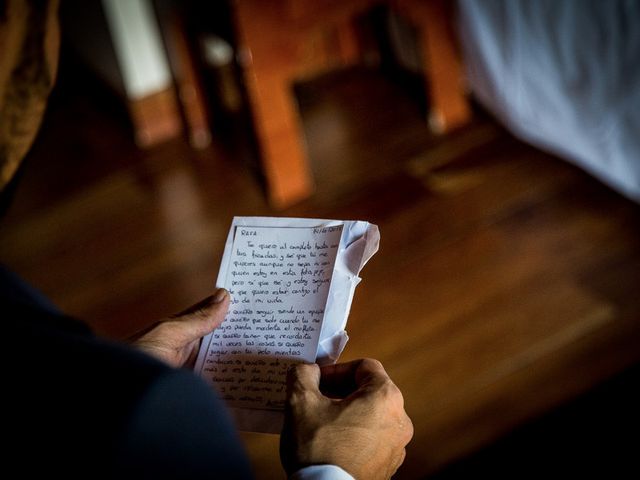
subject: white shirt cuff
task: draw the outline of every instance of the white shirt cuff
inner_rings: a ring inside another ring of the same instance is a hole
[[[289,480],[355,480],[354,478],[340,467],[333,465],[315,465],[302,468],[289,477]]]

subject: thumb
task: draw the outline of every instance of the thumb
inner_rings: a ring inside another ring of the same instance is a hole
[[[313,396],[322,396],[319,388],[320,382],[320,367],[316,364],[296,364],[289,369],[287,376],[287,395],[291,400],[295,397],[306,397],[310,394]]]
[[[287,396],[284,411],[284,421],[282,433],[280,439],[280,454],[282,463],[289,475],[301,467],[297,457],[297,451],[305,445],[300,444],[301,426],[309,421],[317,421],[317,407],[322,394],[319,389],[320,379],[320,367],[316,364],[295,364],[287,371]]]
[[[180,328],[187,337],[191,337],[195,340],[200,338],[210,333],[223,322],[229,307],[230,300],[230,296],[227,290],[220,288],[215,293],[181,312],[170,317],[169,322],[180,322]]]

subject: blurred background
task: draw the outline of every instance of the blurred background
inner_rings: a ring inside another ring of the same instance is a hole
[[[438,0],[279,0],[275,1],[65,0],[61,11],[63,38],[59,76],[39,138],[20,173],[22,178],[0,227],[0,260],[48,295],[63,311],[87,321],[98,333],[119,340],[211,293],[224,244],[233,215],[295,216],[365,220],[380,226],[382,248],[362,272],[348,324],[350,339],[342,358],[378,357],[402,391],[416,432],[396,479],[454,478],[485,474],[500,478],[632,469],[638,429],[638,362],[640,358],[640,243],[639,170],[640,54],[638,2],[449,2]],[[285,478],[278,458],[278,436],[242,434],[258,478]]]

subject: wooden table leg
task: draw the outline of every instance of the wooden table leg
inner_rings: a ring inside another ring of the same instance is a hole
[[[297,49],[294,32],[287,31],[287,22],[278,18],[277,12],[266,8],[261,2],[241,1],[236,3],[236,19],[240,41],[246,60],[244,64],[245,82],[252,112],[270,203],[277,208],[284,208],[310,196],[314,190],[312,176],[307,160],[303,139],[303,132],[291,84],[294,78],[297,56]]]
[[[425,69],[426,88],[429,93],[430,104],[429,123],[432,130],[437,133],[446,133],[467,123],[471,118],[471,109],[465,94],[463,68],[452,29],[450,15],[451,6],[443,0],[396,0],[395,4],[402,14],[406,15],[419,29],[419,38]]]

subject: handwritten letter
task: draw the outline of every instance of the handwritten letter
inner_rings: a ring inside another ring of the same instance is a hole
[[[230,407],[278,410],[282,408],[285,396],[286,370],[292,362],[314,362],[328,294],[343,226],[302,228],[294,227],[236,227],[228,271],[224,286],[232,294],[232,303],[225,321],[210,337],[202,369],[203,375],[217,387],[222,397]]]

